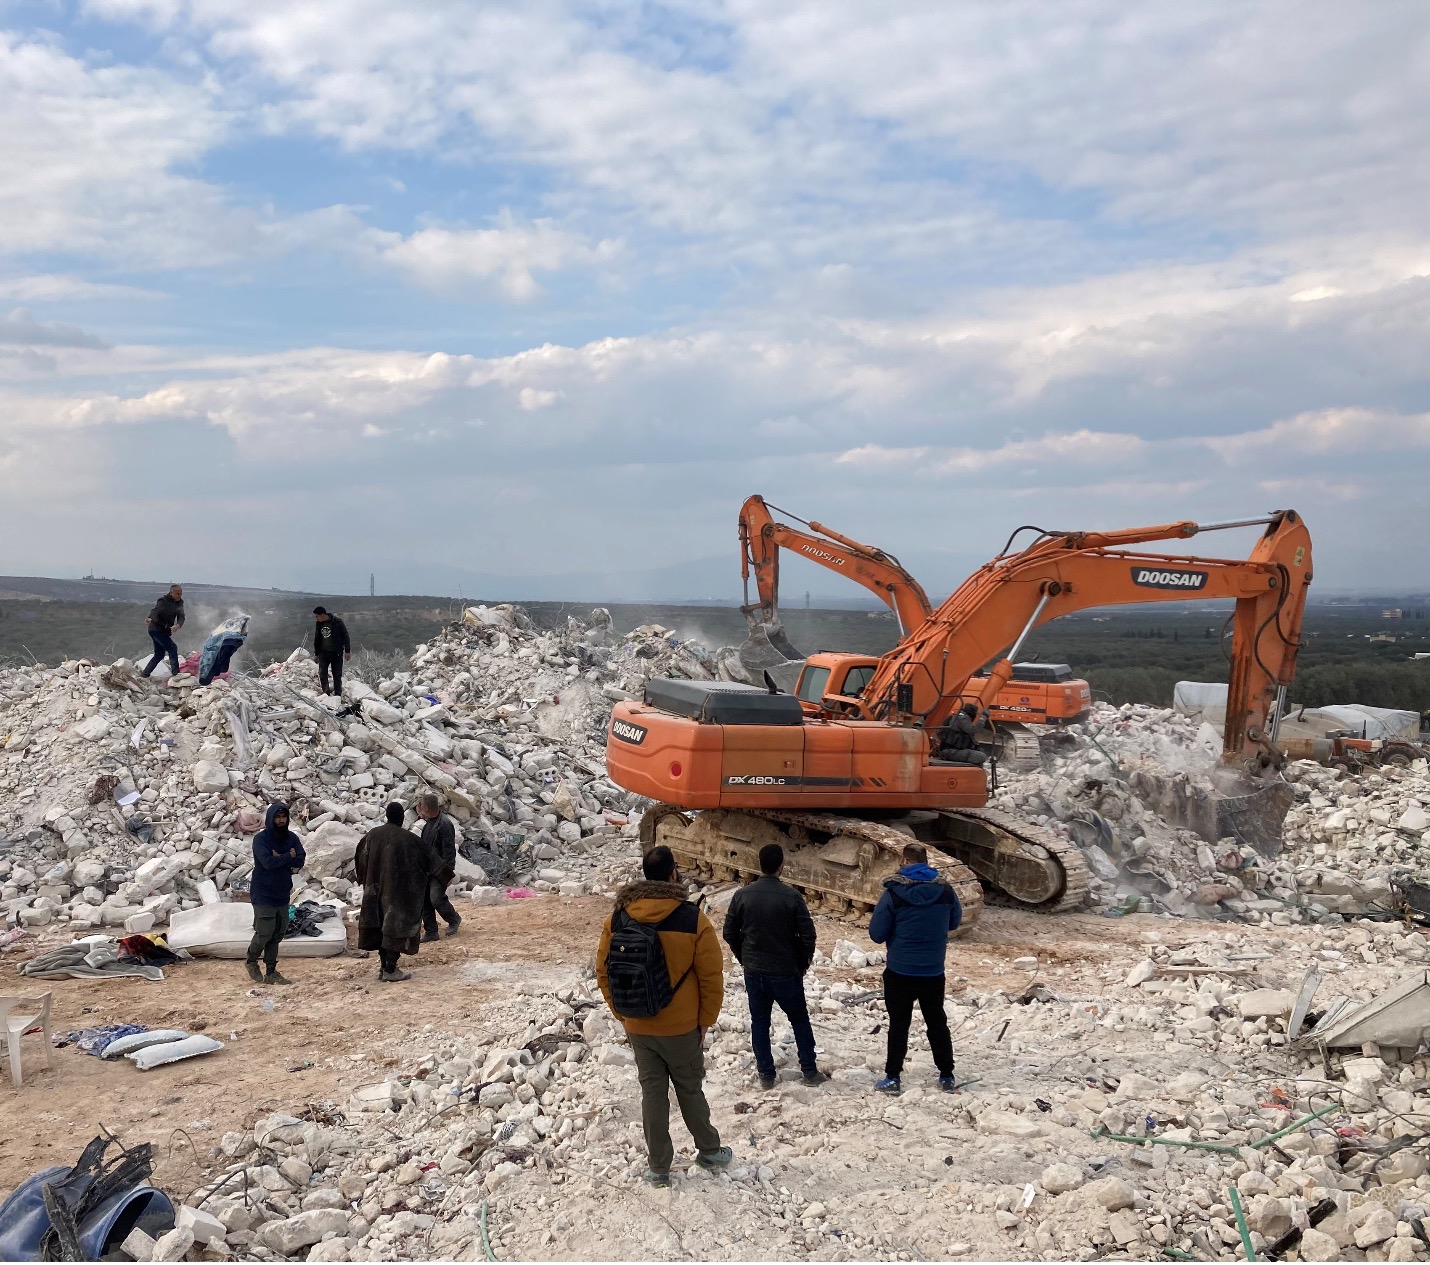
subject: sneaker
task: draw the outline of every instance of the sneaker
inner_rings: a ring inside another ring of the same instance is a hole
[[[776,1087],[777,1081],[776,1075],[760,1075],[758,1079],[761,1090],[772,1090]]]
[[[246,970],[249,978],[256,984],[262,984],[264,977],[257,963],[249,960],[246,964]]]
[[[420,943],[428,943],[437,942],[439,938],[438,932],[434,929],[423,934],[420,939]]]
[[[886,1076],[877,1081],[874,1087],[876,1091],[891,1095],[897,1095],[901,1093],[901,1082],[899,1076]]]
[[[654,1188],[667,1188],[671,1186],[670,1172],[660,1172],[653,1169],[648,1169],[645,1175],[645,1182]]]
[[[402,982],[412,979],[411,973],[403,970],[396,970],[389,972],[380,972],[379,977],[380,982]]]
[[[802,1076],[802,1083],[807,1086],[819,1086],[824,1084],[831,1078],[828,1074],[820,1070],[816,1069],[815,1070],[804,1072]]]
[[[290,985],[292,982],[276,971],[270,971],[265,974],[263,982],[268,985]]]
[[[733,1159],[733,1151],[727,1146],[722,1146],[714,1150],[698,1153],[696,1162],[702,1167],[709,1169],[723,1168],[729,1165]]]
[[[446,931],[447,939],[456,935],[460,929],[462,921],[459,917],[457,920],[449,924]]]
[[[938,1083],[940,1091],[952,1093],[956,1091],[956,1080],[954,1076],[950,1076],[940,1077]]]

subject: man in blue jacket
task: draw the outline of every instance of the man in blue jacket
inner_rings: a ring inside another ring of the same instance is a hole
[[[955,1089],[954,1062],[950,1032],[943,1006],[945,987],[945,959],[948,937],[961,923],[961,906],[956,893],[927,862],[927,850],[922,844],[910,843],[903,850],[904,867],[884,882],[885,891],[871,917],[869,935],[874,942],[887,945],[887,962],[883,977],[888,1029],[885,1075],[874,1087],[883,1093],[901,1093],[901,1077],[915,1001],[923,1012],[941,1089],[950,1093]]]
[[[254,935],[247,951],[246,970],[255,983],[286,985],[291,983],[276,970],[279,947],[288,930],[293,874],[306,863],[306,855],[298,836],[289,829],[289,814],[287,805],[275,802],[267,809],[265,827],[253,839],[254,866],[250,887],[250,899],[253,909]],[[260,975],[258,963],[261,955],[267,972]]]

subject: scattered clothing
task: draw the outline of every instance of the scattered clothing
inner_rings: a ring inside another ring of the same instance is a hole
[[[61,1034],[55,1034],[52,1038],[53,1045],[58,1048],[72,1046],[80,1053],[101,1057],[108,1046],[121,1039],[148,1032],[147,1026],[140,1024],[114,1024],[100,1027],[76,1030]]]
[[[338,916],[338,911],[333,906],[320,904],[314,901],[304,901],[299,905],[290,909],[287,929],[284,938],[288,939],[302,936],[311,937],[321,936],[323,932],[322,923]]]
[[[904,867],[884,882],[884,892],[871,917],[868,934],[873,942],[888,944],[888,968],[899,974],[913,976],[943,976],[948,934],[960,926],[962,910],[957,895],[932,866],[921,863]]]
[[[141,964],[161,967],[179,964],[184,960],[170,949],[162,935],[155,936],[142,934],[136,934],[118,940],[119,957],[120,961],[131,960]]]
[[[232,658],[243,645],[246,639],[249,620],[248,615],[240,615],[226,620],[217,627],[205,642],[199,657],[198,674],[200,685],[207,686],[216,678],[226,675]]]
[[[19,973],[29,978],[49,979],[72,978],[87,979],[140,978],[153,982],[163,982],[164,972],[156,966],[143,965],[133,959],[120,959],[115,942],[107,940],[98,944],[77,942],[43,952],[18,967]]]
[[[356,876],[363,889],[358,928],[358,949],[383,951],[392,956],[383,959],[383,970],[395,969],[397,953],[415,955],[418,951],[423,912],[432,871],[433,852],[418,836],[399,825],[389,823],[374,828],[359,842],[355,855]]]
[[[447,889],[455,875],[457,850],[455,825],[445,813],[423,822],[421,837],[432,853],[433,868],[424,902],[423,919],[424,932],[432,938],[436,937],[439,914],[449,927],[449,935],[455,932],[461,921],[448,896]]]

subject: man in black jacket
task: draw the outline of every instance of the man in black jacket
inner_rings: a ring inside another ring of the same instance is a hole
[[[417,811],[423,822],[421,836],[433,855],[432,870],[423,907],[424,943],[439,939],[437,917],[439,912],[448,925],[448,938],[457,934],[462,921],[447,896],[447,886],[455,876],[457,851],[455,825],[442,811],[442,801],[435,793],[426,792],[417,800]]]
[[[183,627],[185,620],[182,585],[172,584],[167,593],[157,600],[147,619],[147,627],[155,653],[141,675],[148,678],[167,654],[172,676],[178,676],[179,664],[176,644],[172,633]]]
[[[322,691],[325,695],[331,693],[341,697],[343,663],[352,656],[349,635],[344,621],[328,612],[321,604],[312,610],[315,617],[314,652],[317,661]],[[332,689],[328,688],[330,672],[332,677]]]
[[[981,727],[978,720],[978,706],[973,703],[967,703],[950,717],[936,733],[936,759],[949,763],[981,765],[987,761],[987,754],[977,747],[977,733]]]
[[[762,875],[735,894],[724,921],[723,936],[743,968],[751,1020],[752,1045],[761,1087],[770,1090],[777,1082],[770,1035],[773,1005],[778,1004],[792,1024],[804,1084],[819,1085],[829,1079],[816,1065],[815,1042],[805,997],[802,978],[812,962],[816,944],[816,931],[802,895],[779,879],[784,867],[784,851],[777,843],[763,846],[758,854]]]

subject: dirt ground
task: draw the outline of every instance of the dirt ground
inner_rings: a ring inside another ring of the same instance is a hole
[[[238,962],[202,960],[167,970],[164,982],[55,980],[23,992],[53,991],[53,1032],[125,1022],[206,1032],[227,1044],[216,1055],[143,1073],[126,1060],[108,1063],[68,1048],[51,1050],[49,1068],[31,1072],[42,1056],[38,1038],[25,1041],[26,1081],[18,1095],[5,1078],[0,1088],[0,1193],[43,1167],[71,1163],[87,1141],[105,1128],[127,1143],[155,1143],[157,1183],[179,1198],[201,1184],[201,1163],[225,1131],[250,1125],[264,1113],[328,1101],[344,1104],[354,1087],[381,1079],[421,1045],[422,1030],[457,1031],[477,1017],[484,1001],[532,986],[550,987],[559,975],[576,979],[592,956],[609,901],[543,897],[467,911],[459,937],[424,946],[407,984],[379,985],[375,956],[286,961],[282,969],[294,982],[290,988],[255,988]],[[1124,961],[1144,925],[1167,931],[1168,922],[1141,918],[1110,920],[1085,914],[1051,919],[992,909],[968,935],[949,946],[950,989],[1008,987],[1013,958],[1036,953],[1043,977],[1070,985],[1077,976],[1091,982],[1111,961]],[[819,919],[820,947],[830,953],[839,938],[864,940],[863,929]]]

